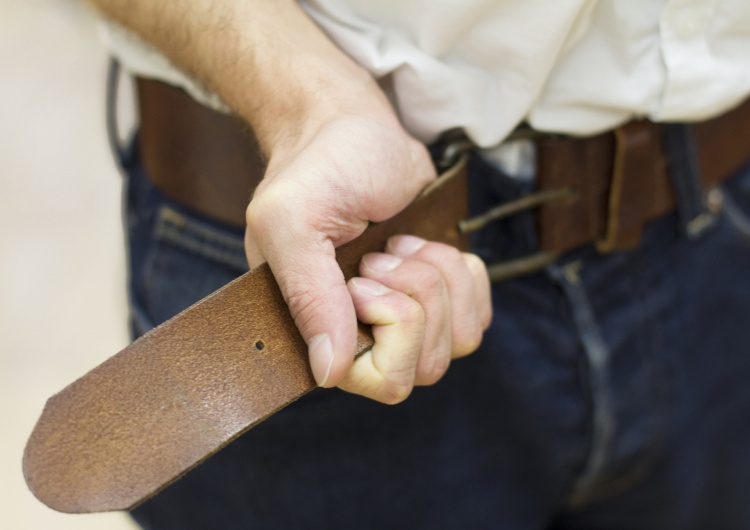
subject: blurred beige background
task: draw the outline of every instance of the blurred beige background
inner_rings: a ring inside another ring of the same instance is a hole
[[[120,179],[109,154],[104,131],[104,82],[107,57],[99,43],[91,14],[80,0],[3,0],[0,4],[0,388],[0,511],[3,528],[16,530],[37,529],[126,529],[136,527],[122,514],[72,516],[56,513],[38,502],[26,488],[21,471],[22,448],[47,398],[127,344],[125,294],[124,250],[120,221]]]

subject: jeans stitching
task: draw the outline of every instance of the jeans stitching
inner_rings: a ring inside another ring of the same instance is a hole
[[[167,242],[200,255],[240,270],[248,269],[244,254],[241,257],[237,255],[240,251],[244,251],[244,245],[230,236],[200,225],[200,223],[176,212],[168,206],[162,206],[159,211],[155,234],[156,238]],[[182,226],[171,219],[176,214],[185,220]]]
[[[576,269],[580,267],[580,261],[575,261],[563,266],[552,265],[549,269],[552,277],[562,288],[569,302],[582,347],[585,353],[589,367],[588,372],[588,381],[592,410],[592,431],[590,439],[590,447],[587,460],[582,471],[576,480],[569,501],[573,505],[585,502],[586,497],[609,458],[616,429],[611,390],[609,368],[610,352],[602,336],[593,311]]]

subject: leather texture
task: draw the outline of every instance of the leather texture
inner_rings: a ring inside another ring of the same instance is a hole
[[[307,358],[307,350],[267,265],[262,266],[238,279],[163,324],[49,399],[27,444],[22,466],[28,486],[41,501],[58,511],[74,513],[122,510],[134,507],[174,481],[246,431],[316,387]],[[362,254],[383,249],[388,237],[397,233],[410,233],[466,249],[468,244],[456,225],[467,214],[466,158],[462,159],[436,181],[409,207],[389,221],[370,226],[362,236],[337,250],[337,258],[347,278],[355,275]],[[357,355],[366,352],[373,343],[368,327],[359,327]]]

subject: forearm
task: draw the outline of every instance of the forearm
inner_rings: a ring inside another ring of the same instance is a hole
[[[238,114],[252,126],[263,150],[268,155],[291,144],[301,145],[325,122],[347,112],[363,112],[393,116],[386,100],[369,74],[336,47],[306,15],[293,0],[179,0],[168,2],[153,2],[149,0],[89,0],[103,13],[139,34],[200,82],[221,96]]]

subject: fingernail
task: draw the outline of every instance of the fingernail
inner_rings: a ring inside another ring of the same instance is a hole
[[[381,296],[389,292],[390,289],[375,281],[369,279],[356,277],[349,280],[356,290],[366,295],[377,296]]]
[[[409,235],[393,236],[388,242],[388,247],[395,253],[402,256],[409,256],[415,253],[425,245],[426,241],[421,238]]]
[[[332,344],[330,338],[327,334],[321,334],[312,338],[308,344],[309,354],[312,371],[315,379],[319,387],[324,387],[330,374],[334,358]]]
[[[363,262],[366,267],[379,272],[390,272],[400,265],[403,261],[402,259],[388,254],[378,253],[371,253],[373,254],[368,254],[363,257]]]

